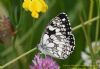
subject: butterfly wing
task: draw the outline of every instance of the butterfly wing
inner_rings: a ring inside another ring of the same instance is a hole
[[[60,13],[60,14],[50,21],[50,22],[47,26],[45,31],[42,36],[40,43],[38,46],[39,50],[43,53],[47,55],[49,55],[53,57],[61,59],[65,59],[71,54],[74,49],[75,45],[75,41],[74,36],[72,33],[71,27],[66,14],[64,13]]]

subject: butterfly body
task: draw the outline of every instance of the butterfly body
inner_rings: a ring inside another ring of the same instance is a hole
[[[66,14],[64,13],[60,13],[60,14],[50,21],[51,22],[47,25],[46,29],[43,34],[39,45],[38,46],[39,50],[43,53],[47,55],[49,55],[53,57],[61,59],[65,59],[71,54],[74,49],[75,45],[75,41],[74,36],[72,33],[71,27]]]

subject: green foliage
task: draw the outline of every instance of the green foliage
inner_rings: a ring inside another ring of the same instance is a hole
[[[30,65],[34,56],[37,52],[39,52],[36,47],[40,40],[41,34],[42,36],[43,31],[50,20],[61,12],[65,12],[67,13],[73,29],[73,34],[74,32],[76,45],[74,52],[65,60],[62,60],[56,59],[57,63],[60,65],[61,69],[67,69],[67,68],[77,69],[77,66],[84,65],[83,63],[84,63],[81,57],[81,52],[84,51],[85,51],[86,47],[89,46],[91,51],[90,52],[92,61],[94,66],[96,62],[96,57],[98,54],[96,55],[93,51],[92,47],[91,46],[92,42],[95,42],[100,41],[100,17],[99,19],[100,13],[100,1],[98,0],[61,0],[46,0],[47,3],[49,8],[48,7],[48,11],[46,13],[39,15],[41,16],[37,19],[32,18],[30,12],[26,12],[22,7],[22,0],[1,0],[0,3],[2,3],[5,8],[6,8],[11,22],[16,32],[16,34],[13,38],[13,41],[11,45],[10,46],[6,46],[1,43],[0,46],[0,69],[29,69],[29,65]],[[73,66],[67,66],[70,65],[76,65],[75,67]],[[87,22],[85,26],[84,23],[86,22]],[[100,58],[100,55],[99,56]]]

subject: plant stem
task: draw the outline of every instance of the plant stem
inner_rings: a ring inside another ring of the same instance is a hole
[[[1,65],[1,69],[3,69],[11,64],[15,62],[21,58],[31,53],[37,49],[38,48],[34,48],[25,53],[14,59],[10,61],[2,66]]]
[[[88,32],[87,37],[88,41],[87,39],[87,44],[89,47],[90,52],[92,61],[92,65],[96,65],[95,55],[92,48],[91,42],[91,38],[90,33],[91,35],[90,31],[91,33],[91,24],[89,24],[88,27]],[[94,4],[92,3],[94,3],[93,0],[90,0],[90,7],[89,12],[89,16],[88,20],[92,19],[93,9]]]
[[[90,4],[89,13],[89,18],[88,19],[90,20],[92,18],[93,10],[94,3],[93,0],[90,0]]]
[[[97,42],[99,33],[99,20],[98,18],[96,26],[96,30],[95,41],[95,46],[97,46]],[[99,15],[100,9],[99,11],[100,7],[98,7],[97,15]],[[99,3],[98,6],[100,5]]]
[[[97,48],[97,44],[99,33],[99,26],[100,20],[98,19],[96,24],[96,28],[95,41],[95,45]],[[100,15],[100,0],[99,0],[95,3],[97,3],[97,8],[98,6],[97,10],[98,8],[97,15]]]
[[[82,24],[86,25],[88,24],[91,23],[96,20],[99,19],[99,16],[95,17],[94,18],[87,21]],[[72,28],[72,31],[74,31],[82,27],[81,23],[80,25],[76,26],[77,27]]]

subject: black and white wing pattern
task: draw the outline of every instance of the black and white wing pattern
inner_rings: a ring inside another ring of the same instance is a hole
[[[67,17],[66,13],[60,13],[59,15],[52,19],[48,25],[47,26],[41,38],[41,40],[38,46],[39,50],[46,55],[47,55],[57,58],[61,59],[65,59],[73,52],[75,45],[75,39],[73,34],[72,33],[71,26]]]

